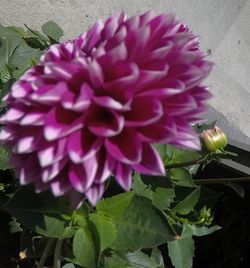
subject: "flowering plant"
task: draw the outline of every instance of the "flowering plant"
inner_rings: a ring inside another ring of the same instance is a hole
[[[167,244],[169,257],[176,268],[191,267],[194,253],[193,235],[206,235],[220,228],[213,224],[212,205],[204,202],[206,194],[217,196],[213,191],[199,185],[199,180],[192,180],[198,169],[214,158],[225,154],[224,150],[220,151],[220,144],[226,145],[225,134],[216,129],[217,136],[224,137],[224,141],[216,142],[215,150],[203,151],[200,139],[204,139],[203,144],[212,146],[205,133],[199,135],[194,125],[202,120],[202,116],[207,110],[207,101],[212,95],[203,82],[212,69],[212,64],[205,59],[206,54],[200,50],[198,40],[194,33],[172,14],[155,15],[152,11],[129,19],[123,13],[112,16],[105,21],[99,21],[85,33],[73,40],[58,43],[63,31],[55,23],[49,22],[42,26],[43,34],[27,27],[26,31],[21,28],[0,26],[1,43],[0,52],[1,95],[3,95],[0,139],[1,143],[1,168],[10,175],[9,180],[3,179],[0,193],[2,206],[10,215],[16,231],[22,232],[20,254],[20,259],[33,259],[40,268],[51,261],[49,257],[53,255],[53,268],[67,262],[86,268],[103,267],[165,267],[160,245]],[[205,124],[197,128],[208,128]],[[214,135],[211,129],[209,136]]]

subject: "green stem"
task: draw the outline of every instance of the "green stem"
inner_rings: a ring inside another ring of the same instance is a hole
[[[43,268],[46,261],[51,251],[52,246],[53,246],[56,239],[52,238],[50,239],[49,239],[46,245],[41,258],[38,264],[37,268]]]
[[[61,250],[63,242],[63,239],[58,239],[56,243],[55,251],[54,255],[54,259],[53,268],[60,268],[61,266]]]
[[[250,176],[246,176],[248,177],[231,178],[220,178],[198,179],[192,180],[197,184],[221,184],[233,182],[233,183],[244,182],[249,182],[250,180]]]

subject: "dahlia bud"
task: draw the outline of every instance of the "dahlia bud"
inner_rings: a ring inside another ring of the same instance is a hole
[[[205,149],[211,152],[213,152],[217,150],[222,149],[227,145],[227,137],[225,133],[219,128],[216,125],[215,127],[211,129],[205,130],[202,132],[201,137]]]

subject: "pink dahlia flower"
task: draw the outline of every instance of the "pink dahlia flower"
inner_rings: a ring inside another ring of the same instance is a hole
[[[157,16],[150,12],[145,14],[127,19],[124,14],[115,15],[104,21],[99,21],[87,32],[73,42],[52,46],[42,58],[39,64],[26,72],[13,86],[11,91],[5,99],[8,104],[9,109],[0,121],[5,125],[0,134],[0,140],[11,148],[13,153],[11,161],[18,171],[21,184],[34,183],[38,192],[50,188],[56,196],[68,193],[74,198],[83,198],[84,193],[93,205],[102,196],[106,179],[112,175],[124,190],[129,190],[131,186],[131,170],[150,175],[162,175],[166,172],[160,157],[154,148],[153,143],[169,143],[183,147],[200,149],[199,138],[189,124],[199,121],[206,108],[205,102],[211,95],[206,87],[201,84],[212,68],[212,64],[204,59],[205,54],[198,49],[196,37],[172,15],[168,14]]]

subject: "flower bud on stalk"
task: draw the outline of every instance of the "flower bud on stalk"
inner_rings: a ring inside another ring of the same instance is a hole
[[[227,137],[226,135],[219,127],[215,126],[214,128],[206,130],[203,131],[201,135],[202,142],[205,149],[211,152],[215,152],[217,150],[223,149],[227,144]]]

